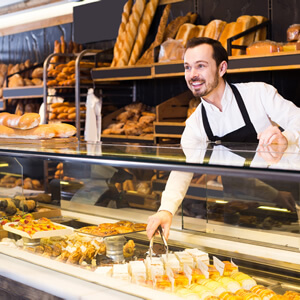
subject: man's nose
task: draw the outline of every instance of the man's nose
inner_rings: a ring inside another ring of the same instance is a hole
[[[191,68],[190,74],[190,78],[198,77],[198,73],[196,69],[195,68]]]

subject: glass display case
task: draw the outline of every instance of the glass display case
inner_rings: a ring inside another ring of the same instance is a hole
[[[61,218],[76,229],[84,226],[123,220],[140,223],[144,222],[159,209],[163,192],[174,202],[172,208],[176,208],[182,196],[183,202],[174,213],[169,241],[171,251],[188,248],[197,248],[223,260],[231,260],[261,283],[273,287],[279,294],[288,289],[300,292],[300,185],[300,160],[298,145],[290,145],[286,148],[272,146],[264,147],[251,144],[227,144],[211,143],[200,145],[196,148],[184,149],[178,146],[157,146],[72,143],[64,145],[36,145],[26,144],[12,145],[8,144],[0,146],[0,182],[5,182],[10,175],[10,185],[1,185],[1,197],[15,197],[22,194],[28,198],[43,194],[48,195],[46,202],[37,198],[37,206],[44,206],[60,208],[62,214]],[[56,271],[65,273],[140,297],[146,294],[148,288],[130,289],[122,284],[118,287],[112,282],[90,273],[94,268],[80,268],[80,272],[74,272],[71,266],[43,257],[23,252],[18,249],[8,250],[4,245],[0,245],[1,253],[41,265]],[[150,244],[144,231],[129,236],[144,249]],[[22,178],[21,184],[17,184],[17,178]],[[31,179],[31,186],[24,186]],[[40,185],[33,186],[38,181]]]

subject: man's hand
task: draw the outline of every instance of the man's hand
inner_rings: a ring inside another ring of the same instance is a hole
[[[278,163],[281,159],[284,153],[288,146],[287,144],[273,144],[269,145],[259,145],[259,147],[257,150],[258,156],[262,158],[270,165]]]
[[[286,138],[277,126],[273,126],[271,125],[262,132],[257,134],[259,135],[257,137],[259,141],[260,146],[261,145],[278,144],[288,145],[288,142]]]
[[[296,204],[295,200],[293,196],[290,192],[284,191],[279,191],[277,196],[274,200],[274,201],[279,207],[283,207],[286,208],[291,211],[294,212],[296,211]]]
[[[162,229],[163,229],[165,238],[168,239],[169,233],[173,215],[168,211],[163,210],[156,213],[148,218],[147,233],[148,238],[151,239],[152,237],[155,233],[159,225],[161,225]]]

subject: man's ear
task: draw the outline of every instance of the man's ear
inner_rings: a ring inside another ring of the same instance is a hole
[[[219,73],[220,77],[224,77],[223,76],[227,71],[227,69],[228,65],[226,61],[222,61],[219,66]]]

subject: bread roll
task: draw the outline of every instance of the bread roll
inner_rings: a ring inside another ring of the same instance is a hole
[[[0,125],[2,125],[13,128],[20,129],[30,129],[35,127],[39,125],[40,121],[40,115],[36,113],[26,113],[22,116],[18,116],[14,114],[4,113],[0,113]]]
[[[137,64],[141,65],[142,64],[149,64],[154,62],[154,48],[160,45],[163,41],[164,33],[170,12],[171,5],[167,4],[163,12],[158,28],[156,36],[154,41],[150,46],[145,52],[142,57],[138,60]]]
[[[132,51],[128,65],[134,65],[137,61],[141,53],[150,27],[155,13],[158,5],[159,0],[150,0],[146,6],[142,19],[140,23],[136,40]]]
[[[215,19],[217,20],[212,20],[210,23],[205,26],[204,34],[203,35],[204,37],[208,37],[217,40],[219,40],[220,36],[224,29],[226,24],[226,22],[221,20]]]
[[[43,68],[41,67],[37,67],[39,68],[34,69],[31,75],[32,78],[43,78]]]
[[[234,35],[238,34],[256,25],[257,25],[257,19],[251,16],[247,15],[243,15],[238,18],[236,24],[234,32]],[[244,45],[248,46],[253,43],[255,34],[255,32],[252,32],[240,38],[232,43],[232,44],[237,45]],[[238,55],[245,54],[245,50],[237,49],[232,49],[232,55]]]
[[[128,0],[124,6],[122,16],[121,23],[118,31],[118,35],[115,43],[113,53],[114,51],[113,60],[111,66],[112,67],[114,67],[115,66],[117,61],[119,60],[122,49],[122,37],[124,33],[125,35],[126,24],[128,23],[129,17],[131,10],[133,2],[132,0]]]
[[[133,6],[131,16],[130,14],[128,22],[126,25],[125,34],[122,35],[122,49],[121,53],[120,58],[116,63],[116,66],[121,67],[119,66],[124,66],[128,65],[129,60],[131,52],[137,33],[140,21],[145,7],[146,1],[144,0],[136,0],[135,4]]]

